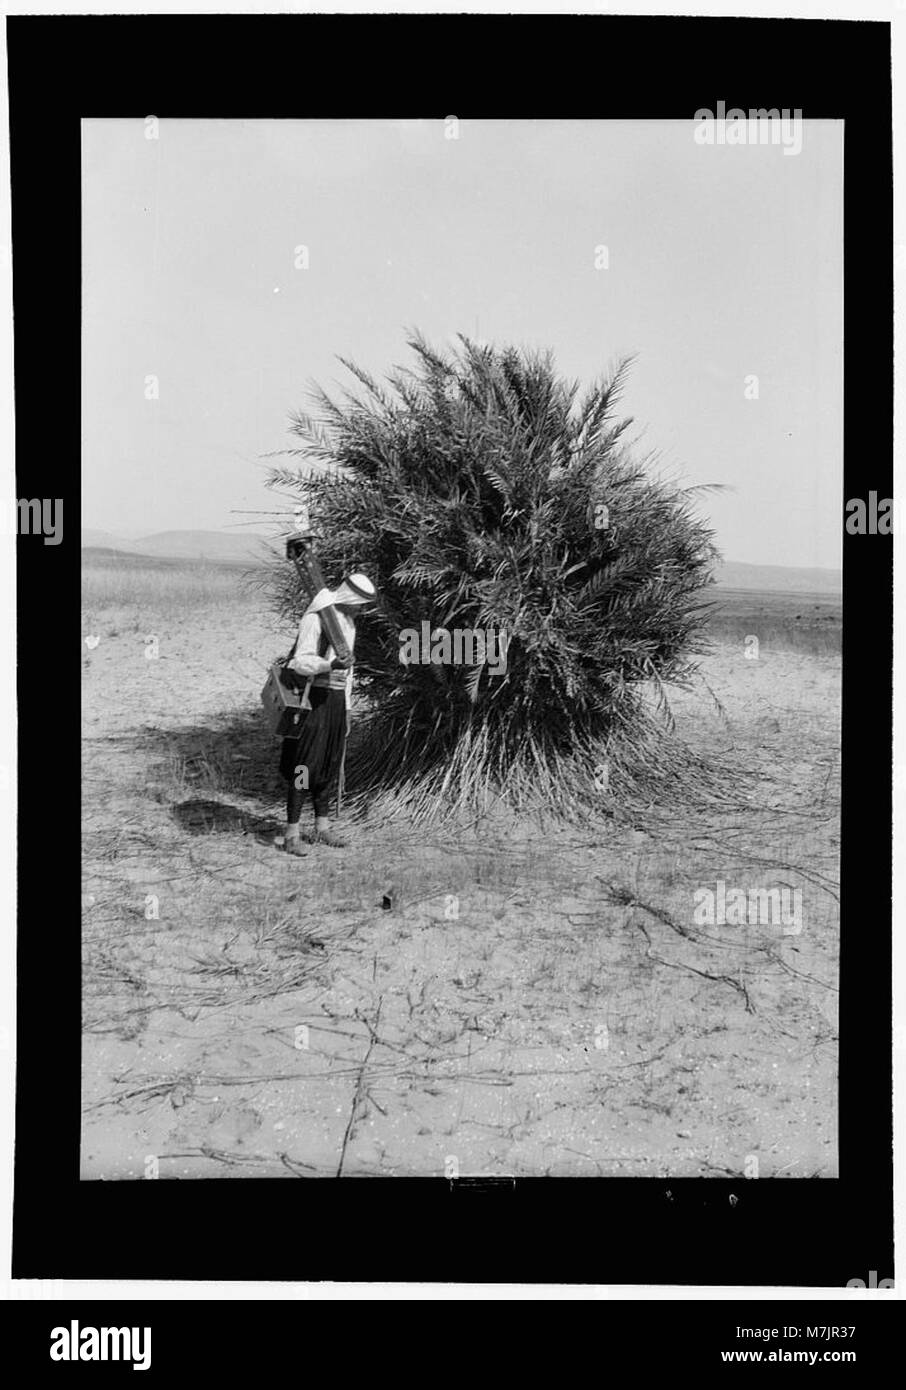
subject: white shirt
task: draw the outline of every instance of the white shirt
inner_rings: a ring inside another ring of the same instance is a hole
[[[318,653],[322,631],[319,613],[305,613],[300,622],[296,647],[292,658],[287,664],[290,669],[309,679],[302,698],[302,708],[311,709],[309,694],[312,683],[321,688],[345,690],[347,710],[351,709],[351,699],[353,684],[353,669],[343,670],[331,670],[331,663],[337,653],[330,643],[323,658]],[[354,652],[355,636],[355,624],[346,614],[337,611],[336,616],[350,652]]]

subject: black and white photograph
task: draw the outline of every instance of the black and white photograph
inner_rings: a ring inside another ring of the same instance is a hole
[[[82,1178],[111,1180],[350,1176],[836,1177],[842,425],[842,123],[783,112],[713,109],[680,121],[324,121],[86,120],[83,124],[83,809],[84,1000]]]
[[[74,15],[9,19],[9,257],[14,494],[3,511],[16,573],[0,783],[18,933],[8,958],[14,1145],[13,1281],[155,1281],[265,1281],[332,1297],[332,1284],[453,1285],[634,1289],[891,1291],[893,1284],[892,1060],[903,1052],[891,963],[892,673],[893,547],[904,526],[893,496],[893,224],[890,61],[895,22],[652,15]],[[708,1352],[741,1360],[750,1334],[826,1360],[817,1320],[727,1310]],[[52,1360],[102,1359],[87,1302],[49,1325]],[[135,1312],[133,1364],[152,1365]]]

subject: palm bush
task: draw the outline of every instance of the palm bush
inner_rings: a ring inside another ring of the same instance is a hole
[[[291,424],[299,446],[282,452],[305,463],[274,468],[269,483],[308,505],[328,577],[357,569],[371,576],[381,594],[378,608],[360,617],[356,649],[356,679],[371,699],[348,759],[349,790],[372,796],[377,788],[397,794],[415,817],[505,802],[517,809],[533,806],[571,817],[696,775],[696,763],[671,735],[665,686],[690,682],[708,608],[701,598],[717,554],[687,491],[653,476],[649,459],[635,462],[623,439],[630,421],[615,414],[629,360],[585,392],[559,378],[549,355],[479,345],[461,336],[457,350],[441,354],[414,336],[415,369],[395,369],[381,385],[357,365],[341,359],[362,388],[336,402],[317,389],[314,414],[295,413]],[[434,629],[506,633],[506,674],[491,674],[488,664],[401,663],[401,633]],[[289,565],[273,573],[277,607],[285,616],[298,611],[297,583]]]

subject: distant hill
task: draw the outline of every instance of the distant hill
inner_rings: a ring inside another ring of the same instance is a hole
[[[797,567],[767,566],[727,561],[716,567],[715,578],[718,587],[740,590],[779,591],[790,593],[830,594],[839,595],[842,591],[842,571],[832,569]]]
[[[202,559],[191,561],[184,558],[154,556],[107,547],[83,546],[81,552],[82,563],[93,568],[99,567],[124,570],[133,569],[154,569],[185,568],[190,565],[195,565],[201,568],[208,568],[212,562]]]
[[[203,560],[209,563],[244,564],[259,562],[266,556],[270,538],[258,534],[199,530],[174,530],[157,533],[138,539],[130,539],[100,530],[82,529],[81,547],[175,560]],[[718,566],[715,577],[719,587],[728,589],[840,595],[843,576],[839,570],[798,567],[767,566],[728,561]]]
[[[198,530],[179,530],[163,532],[136,539],[129,539],[106,532],[84,528],[81,533],[82,549],[90,548],[165,559],[204,560],[210,563],[235,564],[247,564],[259,561],[266,557],[269,538],[261,535]]]
[[[267,538],[255,535],[204,531],[169,531],[154,534],[132,542],[127,548],[137,553],[170,558],[201,559],[218,562],[246,563],[260,558],[267,545]]]

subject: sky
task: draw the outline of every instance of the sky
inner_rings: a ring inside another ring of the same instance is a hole
[[[83,526],[136,536],[176,529],[266,529],[267,518],[246,515],[289,506],[264,488],[269,453],[294,445],[287,417],[308,404],[310,384],[352,385],[337,357],[351,358],[376,375],[412,360],[405,339],[414,327],[440,347],[462,332],[488,342],[550,349],[563,376],[587,385],[622,355],[637,354],[622,401],[640,452],[655,452],[659,468],[689,484],[720,483],[728,490],[700,499],[726,559],[751,563],[839,567],[842,553],[842,123],[806,120],[797,155],[776,144],[700,145],[690,121],[489,122],[461,119],[457,128],[440,121],[321,121],[91,120],[83,122]]]

